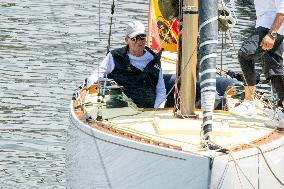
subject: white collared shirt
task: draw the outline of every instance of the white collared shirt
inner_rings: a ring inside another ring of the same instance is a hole
[[[87,82],[87,87],[97,82],[98,78],[102,78],[107,76],[106,75],[110,73],[114,70],[115,64],[111,53],[108,53],[106,57],[104,59],[99,66],[88,79]],[[162,70],[160,70],[158,82],[156,86],[156,96],[154,108],[163,108],[165,104],[166,91],[163,76]],[[150,52],[146,51],[143,56],[139,57],[136,57],[132,55],[128,54],[129,58],[131,64],[140,70],[143,71],[144,69],[147,65],[154,57]]]
[[[255,7],[256,11],[257,20],[256,21],[256,27],[262,26],[263,27],[270,29],[272,25],[277,13],[283,13],[284,15],[284,0],[254,0]],[[277,32],[278,33],[284,36],[284,24],[282,24],[282,25]]]

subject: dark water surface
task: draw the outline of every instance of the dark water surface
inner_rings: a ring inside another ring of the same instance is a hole
[[[41,189],[54,188],[65,188],[65,147],[66,131],[69,124],[68,115],[69,103],[74,89],[81,84],[84,78],[90,75],[98,62],[104,57],[106,50],[110,18],[110,11],[112,0],[22,0],[0,0],[0,124],[0,188],[11,189],[28,189],[37,188]],[[121,0],[115,2],[116,7],[113,26],[112,47],[123,45],[124,26],[130,19],[137,18],[147,24],[147,0]],[[236,15],[238,16],[239,21],[232,33],[237,49],[251,27],[255,23],[251,21],[252,8],[246,4],[242,5],[238,4]],[[222,66],[227,69],[239,70],[234,51],[232,45],[228,45],[224,51],[227,55]]]

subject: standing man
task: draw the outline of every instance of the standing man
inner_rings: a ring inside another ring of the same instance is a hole
[[[144,25],[139,21],[131,21],[127,26],[125,40],[126,46],[113,50],[109,53],[107,55],[100,65],[88,79],[87,82],[87,87],[97,82],[99,77],[106,77],[114,79],[118,85],[123,86],[123,92],[140,108],[163,108],[165,103],[166,91],[161,68],[160,56],[156,55],[150,48],[146,47],[146,37]]]
[[[284,0],[254,0],[257,18],[256,23],[256,29],[252,34],[242,45],[238,53],[238,58],[246,80],[245,93],[245,99],[242,104],[232,109],[231,113],[242,116],[245,115],[256,115],[256,109],[254,99],[256,80],[256,76],[253,59],[260,57],[263,63],[263,71],[266,78],[271,80],[272,85],[275,89],[284,107],[284,69],[282,56],[283,52],[284,24],[283,25],[284,17]],[[283,115],[281,119],[284,119]]]

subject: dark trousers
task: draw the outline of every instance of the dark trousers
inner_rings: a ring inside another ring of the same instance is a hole
[[[257,60],[261,60],[262,64],[262,70],[264,74],[267,79],[271,79],[272,85],[275,89],[281,101],[284,101],[284,70],[282,54],[283,54],[283,36],[278,35],[273,47],[271,50],[265,51],[260,47],[261,42],[265,35],[268,33],[269,29],[263,27],[259,27],[255,29],[255,30],[249,38],[244,41],[238,53],[238,57],[245,79],[245,85],[252,86],[256,85],[256,81],[255,62]]]
[[[228,86],[231,86],[238,85],[240,82],[234,79],[227,78],[223,77],[216,77],[216,90],[218,94],[219,98],[217,98],[215,104],[215,108],[217,108],[221,109],[221,103],[220,99],[224,94]],[[174,105],[174,88],[171,92],[172,87],[175,85],[176,75],[174,74],[164,74],[163,76],[165,84],[166,91],[168,95],[165,107],[173,107]],[[196,87],[196,107],[199,108],[200,108],[201,95],[201,90],[199,82],[197,80]],[[178,84],[178,89],[180,86],[180,81]]]

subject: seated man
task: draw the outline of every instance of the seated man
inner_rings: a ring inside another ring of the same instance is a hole
[[[166,92],[160,60],[160,56],[156,55],[151,49],[145,46],[146,40],[145,27],[140,21],[132,21],[127,25],[125,40],[126,46],[113,50],[109,53],[107,55],[100,65],[87,80],[87,87],[97,82],[99,77],[105,77],[112,78],[119,86],[123,86],[123,92],[140,108],[164,108]]]

